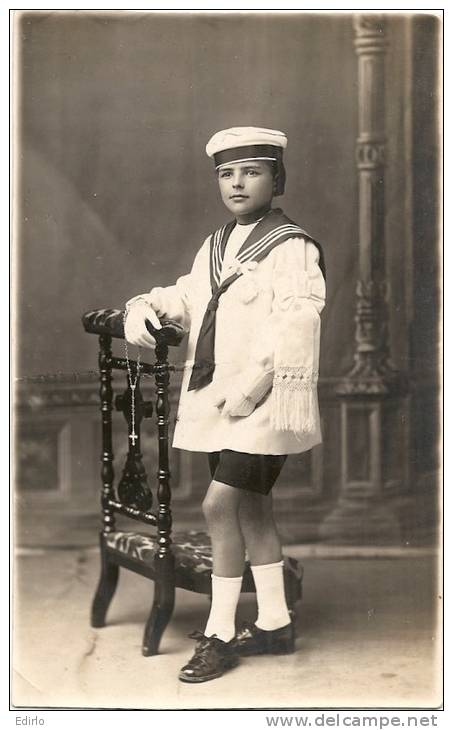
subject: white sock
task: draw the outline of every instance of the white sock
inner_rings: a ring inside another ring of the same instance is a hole
[[[205,636],[212,636],[214,633],[220,639],[226,642],[230,641],[235,635],[235,618],[236,610],[241,590],[242,580],[242,576],[238,577],[221,577],[212,575],[212,602],[209,616],[205,631]]]
[[[274,630],[282,627],[288,625],[291,621],[286,602],[284,589],[283,568],[284,563],[283,560],[277,563],[255,566],[251,566],[252,571],[255,583],[258,607],[258,616],[256,622],[258,628],[268,631]]]

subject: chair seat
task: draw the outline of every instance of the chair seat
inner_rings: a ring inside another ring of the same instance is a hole
[[[175,562],[175,578],[176,586],[200,593],[210,594],[211,590],[212,556],[212,549],[210,539],[207,533],[203,531],[184,531],[173,534],[172,550]],[[107,550],[150,569],[152,574],[154,561],[158,546],[156,536],[147,533],[115,531],[105,537],[105,543]],[[296,600],[301,598],[301,589],[303,574],[303,569],[296,559],[288,556],[284,556],[284,571],[286,588],[291,591]],[[247,561],[242,584],[242,592],[255,592],[253,576]]]

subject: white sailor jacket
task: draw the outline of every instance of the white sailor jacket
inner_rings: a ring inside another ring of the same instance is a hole
[[[300,453],[321,442],[321,435],[317,391],[319,361],[320,315],[325,303],[325,282],[319,266],[319,252],[314,244],[302,238],[291,238],[273,248],[262,261],[236,262],[241,275],[220,298],[217,311],[215,346],[215,368],[211,384],[196,390],[187,391],[193,365],[197,339],[205,311],[212,294],[210,278],[210,236],[196,255],[190,274],[180,277],[174,286],[153,288],[149,294],[139,296],[147,299],[160,318],[177,320],[189,333],[187,352],[173,442],[174,447],[192,451],[213,452],[225,449],[257,454],[283,454]]]

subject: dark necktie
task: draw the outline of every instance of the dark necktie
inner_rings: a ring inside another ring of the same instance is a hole
[[[214,357],[215,347],[216,313],[220,297],[240,275],[239,273],[231,276],[223,282],[219,288],[214,292],[207,306],[201,326],[196,346],[195,355],[195,360],[189,383],[188,390],[192,390],[197,389],[209,384],[212,380],[213,374],[215,367]]]

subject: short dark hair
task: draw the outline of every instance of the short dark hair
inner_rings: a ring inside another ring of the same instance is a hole
[[[274,161],[270,161],[273,175],[275,183],[275,187],[274,196],[279,196],[283,195],[285,190],[286,176],[286,171],[282,160],[283,159],[279,158]]]

